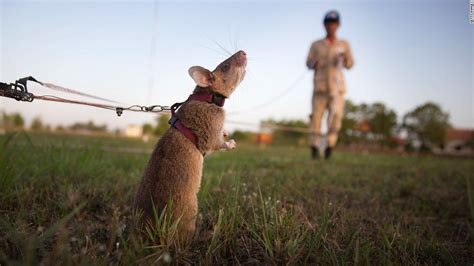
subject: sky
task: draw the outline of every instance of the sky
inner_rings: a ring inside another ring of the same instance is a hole
[[[399,119],[407,112],[417,106],[428,101],[436,102],[449,112],[451,123],[457,127],[474,127],[474,76],[473,63],[474,25],[469,24],[468,1],[451,0],[441,1],[260,1],[167,1],[16,1],[0,0],[0,81],[12,82],[19,78],[31,75],[40,80],[129,104],[149,105],[154,104],[168,105],[185,100],[195,86],[187,71],[190,66],[197,65],[212,69],[228,56],[226,50],[233,52],[243,49],[249,56],[247,77],[226,103],[227,120],[256,124],[263,119],[307,119],[311,111],[312,73],[306,69],[305,61],[311,42],[324,37],[322,19],[327,10],[336,9],[341,13],[341,26],[337,36],[350,42],[355,62],[354,67],[345,73],[347,89],[346,97],[357,103],[382,102],[397,112]],[[74,122],[92,120],[98,123],[106,123],[111,129],[155,121],[153,114],[127,113],[118,118],[114,112],[88,107],[37,101],[27,103],[1,98],[0,111],[21,112],[28,121],[38,116],[51,125],[68,125]],[[38,95],[51,94],[74,99],[83,99],[73,95],[66,95],[31,84],[30,91]],[[227,123],[227,129],[254,129],[258,127]]]

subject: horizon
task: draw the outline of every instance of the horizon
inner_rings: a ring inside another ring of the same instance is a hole
[[[355,59],[354,68],[345,72],[347,87],[346,98],[358,103],[382,102],[396,111],[399,122],[405,113],[428,101],[439,103],[443,110],[449,112],[451,124],[458,128],[474,128],[473,61],[474,25],[469,25],[468,6],[465,1],[407,2],[403,1],[321,2],[270,2],[178,3],[145,1],[136,3],[96,2],[19,2],[2,1],[0,5],[1,54],[0,71],[2,82],[13,82],[19,78],[31,75],[41,80],[95,95],[132,104],[149,105],[154,104],[167,105],[184,100],[194,87],[186,71],[192,64],[212,68],[225,58],[226,53],[220,46],[233,52],[243,48],[249,55],[247,77],[226,104],[227,119],[255,124],[264,119],[302,119],[306,121],[309,114],[312,89],[312,74],[306,70],[305,60],[311,42],[325,36],[321,22],[324,13],[332,8],[341,12],[342,22],[338,37],[349,40]],[[28,123],[37,116],[51,126],[64,125],[92,120],[97,124],[106,123],[109,129],[124,128],[128,125],[140,125],[155,121],[156,115],[125,113],[119,118],[114,112],[94,108],[46,102],[21,103],[1,97],[0,111],[21,113]],[[79,97],[48,91],[29,82],[29,90],[37,95],[52,94],[75,100]],[[228,129],[256,130],[253,126],[225,124]],[[251,109],[283,94],[277,101],[261,108]],[[300,79],[294,87],[288,87]]]

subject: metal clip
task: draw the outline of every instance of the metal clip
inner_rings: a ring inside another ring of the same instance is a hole
[[[174,126],[177,121],[178,120],[176,116],[173,116],[169,119],[168,123],[173,126]]]
[[[116,112],[119,117],[123,114],[124,108],[120,107],[116,107]]]
[[[33,94],[28,92],[27,87],[27,83],[28,81],[32,81],[37,83],[41,85],[43,85],[43,84],[31,76],[30,76],[23,78],[19,79],[13,83],[8,84],[6,83],[0,83],[0,91],[3,91],[2,96],[3,96],[15,99],[18,101],[23,101],[32,102],[34,98]]]

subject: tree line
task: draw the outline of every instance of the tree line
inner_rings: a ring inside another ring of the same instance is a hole
[[[97,125],[93,121],[81,122],[76,122],[68,126],[59,125],[53,128],[49,125],[44,122],[40,117],[35,117],[32,121],[29,128],[34,131],[79,131],[98,132],[102,133],[108,130],[106,124]],[[17,130],[21,130],[26,128],[25,121],[23,117],[20,113],[9,113],[3,112],[0,116],[0,127],[8,131]]]
[[[84,122],[76,122],[68,126],[58,125],[54,128],[47,124],[39,117],[35,117],[31,122],[29,129],[35,131],[52,131],[61,132],[66,131],[77,132],[84,131],[92,133],[103,133],[110,132],[106,124],[95,124],[92,120]],[[22,130],[27,128],[25,120],[21,114],[17,112],[11,113],[2,112],[0,115],[0,127],[8,131]],[[142,126],[142,131],[144,135],[150,135],[161,136],[169,127],[168,121],[170,116],[162,114],[158,115],[154,124],[146,123]],[[117,129],[114,133],[118,134]]]
[[[404,144],[406,149],[418,149],[428,151],[434,148],[442,148],[445,143],[447,129],[451,127],[449,120],[449,114],[441,108],[438,104],[431,102],[427,102],[416,107],[403,115],[400,119],[395,111],[381,102],[377,102],[369,104],[365,103],[357,104],[350,100],[346,100],[343,120],[339,136],[339,143],[349,145],[355,143],[375,143],[383,147],[394,147]],[[273,130],[273,137],[275,142],[283,143],[297,140],[299,142],[305,141],[307,137],[306,133],[280,130]],[[273,124],[286,127],[308,127],[308,121],[302,120],[278,120],[268,119],[261,122],[262,125],[269,124]]]
[[[403,115],[400,120],[395,111],[381,102],[377,102],[370,104],[364,103],[356,104],[350,100],[346,100],[342,125],[339,135],[339,143],[349,145],[355,143],[373,143],[386,147],[397,147],[402,139],[406,149],[417,149],[428,151],[438,147],[442,148],[445,143],[446,135],[446,130],[450,127],[449,116],[438,104],[431,102],[424,103]],[[308,135],[303,132],[288,131],[275,129],[272,133],[274,142],[281,143],[305,143]],[[158,114],[155,124],[147,123],[142,126],[143,134],[161,136],[169,127],[168,121],[169,115]],[[92,121],[78,122],[66,127],[59,125],[54,130],[59,131],[75,131],[104,132],[108,130],[106,125],[97,125]],[[25,128],[25,122],[20,113],[3,113],[0,117],[0,127],[9,130],[16,130]],[[298,128],[305,128],[309,126],[307,120],[280,120],[268,119],[261,121],[261,125],[271,124],[280,126]],[[36,131],[50,131],[54,129],[45,123],[37,116],[32,122],[30,128]],[[231,137],[244,141],[250,139],[253,133],[244,131],[236,130]]]

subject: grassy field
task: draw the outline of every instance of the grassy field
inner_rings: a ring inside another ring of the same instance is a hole
[[[474,161],[467,159],[460,160],[446,158],[336,153],[332,161],[310,161],[306,147],[260,147],[242,144],[235,151],[215,153],[207,157],[199,196],[200,210],[197,235],[191,246],[183,247],[175,243],[174,224],[165,217],[146,229],[136,226],[136,216],[131,208],[131,201],[148,158],[147,153],[130,153],[118,152],[112,148],[152,148],[153,143],[145,144],[140,141],[104,137],[100,138],[28,134],[0,135],[0,265],[18,263],[27,264],[101,264],[197,263],[206,264],[472,264],[474,260],[474,192]]]

